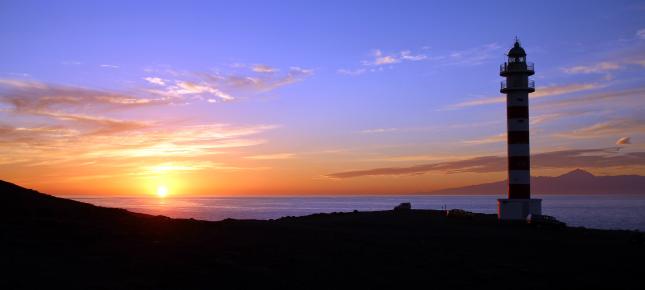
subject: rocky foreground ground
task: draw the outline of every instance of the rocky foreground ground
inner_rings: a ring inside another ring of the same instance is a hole
[[[133,213],[120,209],[103,208],[43,194],[0,181],[0,237],[1,289],[330,289],[348,288],[359,289],[389,288],[394,289],[557,289],[570,288],[641,289],[645,283],[645,248],[642,235],[638,232],[542,227],[520,224],[500,224],[494,216],[481,214],[448,216],[442,211],[428,210],[361,212],[322,214],[273,220],[226,220],[217,222],[177,219]]]

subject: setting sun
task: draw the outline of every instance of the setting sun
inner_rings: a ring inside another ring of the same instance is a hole
[[[168,194],[168,190],[166,186],[158,186],[156,191],[156,195],[159,197],[166,197]]]

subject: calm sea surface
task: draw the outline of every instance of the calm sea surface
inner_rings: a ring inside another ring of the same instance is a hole
[[[243,219],[273,219],[285,216],[300,216],[314,213],[329,212],[384,210],[392,208],[402,202],[411,202],[413,207],[419,209],[440,209],[445,205],[448,209],[457,208],[475,212],[488,213],[496,213],[496,199],[501,196],[371,196],[349,197],[169,197],[162,199],[151,197],[69,197],[76,200],[102,206],[123,208],[136,212],[180,218],[191,218],[209,220],[221,220],[226,218]],[[535,198],[543,198],[543,213],[554,216],[570,225],[607,229],[624,229],[645,231],[645,196],[623,195],[605,195],[583,196],[549,195]]]

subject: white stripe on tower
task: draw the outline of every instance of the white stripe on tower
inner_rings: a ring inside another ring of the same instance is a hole
[[[529,100],[528,95],[535,90],[531,82],[529,80],[529,76],[534,74],[533,65],[526,63],[526,54],[517,41],[508,54],[508,62],[503,64],[500,68],[500,75],[506,78],[505,84],[503,83],[500,91],[506,94],[507,112],[507,128],[508,180],[509,190],[508,195],[509,199],[530,199],[530,148],[529,141],[530,137],[529,128]]]
[[[530,198],[530,156],[529,133],[528,93],[522,90],[514,91],[508,91],[507,100],[507,123],[508,145],[508,171],[509,193],[509,198]]]

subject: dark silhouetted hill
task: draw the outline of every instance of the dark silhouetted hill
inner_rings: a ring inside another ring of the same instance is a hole
[[[645,176],[633,175],[605,176],[596,176],[584,170],[577,169],[568,173],[554,177],[544,177],[542,176],[532,177],[531,184],[533,194],[645,194]],[[431,192],[431,194],[504,194],[507,190],[507,180],[502,181],[441,190]]]
[[[77,221],[88,220],[95,222],[102,219],[107,219],[112,222],[116,219],[130,219],[143,216],[145,215],[135,214],[122,209],[108,208],[99,207],[92,205],[68,199],[60,198],[49,195],[43,194],[33,190],[23,188],[14,184],[0,180],[0,203],[3,208],[0,214],[5,217],[10,218],[26,218],[33,217],[66,220],[72,219]]]
[[[448,217],[442,211],[418,210],[335,213],[283,218],[275,220],[227,220],[212,222],[170,218],[132,213],[124,210],[99,207],[46,195],[1,181],[0,186],[0,267],[2,271],[0,289],[376,289],[434,288],[445,289],[513,289],[586,288],[627,289],[645,285],[642,265],[645,255],[641,234],[627,231],[592,230],[580,228],[547,228],[518,224],[499,224],[494,215],[477,214]]]

